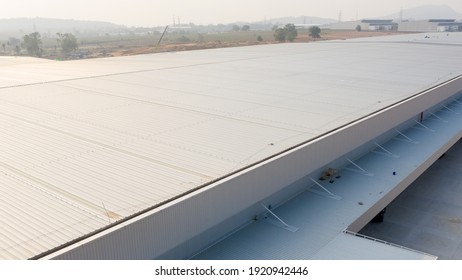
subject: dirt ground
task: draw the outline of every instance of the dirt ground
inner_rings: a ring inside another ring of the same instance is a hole
[[[157,46],[153,45],[127,46],[119,45],[113,42],[110,44],[99,44],[96,46],[88,47],[84,49],[80,48],[80,50],[84,50],[86,53],[84,57],[68,58],[69,59],[107,57],[122,56],[145,54],[164,52],[172,52],[192,50],[219,48],[245,46],[267,44],[275,44],[280,42],[271,39],[260,42],[256,40],[250,41],[245,41],[239,40],[235,41],[231,40],[219,40],[199,42],[178,43],[170,42]],[[294,42],[309,42],[323,40],[341,40],[355,38],[392,35],[401,34],[398,32],[386,32],[382,31],[378,32],[368,31],[359,32],[355,31],[333,30],[323,30],[321,34],[321,38],[315,40],[308,36],[308,32],[302,30]],[[49,59],[56,59],[50,56]],[[268,36],[272,38],[272,33]]]

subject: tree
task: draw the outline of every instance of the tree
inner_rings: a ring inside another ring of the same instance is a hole
[[[286,30],[282,28],[277,28],[275,31],[274,36],[275,40],[276,40],[280,42],[285,42],[286,40]]]
[[[321,32],[321,31],[320,27],[316,26],[313,26],[309,28],[309,36],[315,39],[316,38],[321,38],[320,34]]]
[[[241,31],[249,31],[250,30],[250,26],[248,25],[243,25],[241,29]]]
[[[283,28],[277,28],[275,31],[274,36],[275,40],[279,41],[280,42],[284,42],[287,40],[291,42],[295,41],[294,40],[298,35],[298,33],[294,25],[292,24],[288,24]]]
[[[294,40],[298,35],[298,33],[296,29],[294,24],[285,24],[287,25],[283,28],[286,30],[286,39],[291,42],[295,41]]]
[[[59,44],[60,42],[61,48],[63,53],[69,53],[77,49],[78,47],[77,39],[76,38],[73,34],[69,33],[57,33],[58,38],[57,40]]]
[[[257,41],[260,42],[264,41],[263,40],[262,36],[260,35],[257,36]]]
[[[232,26],[232,31],[236,32],[240,31],[240,27],[239,26],[235,24],[235,25]]]
[[[356,31],[360,32],[362,30],[361,25],[357,25],[355,29]]]
[[[20,45],[21,41],[20,39],[13,37],[9,37],[8,42],[6,42],[10,45],[15,46]]]
[[[6,44],[4,43],[2,43],[3,52],[6,52]]]
[[[40,57],[42,53],[41,45],[42,43],[41,39],[41,35],[37,32],[36,32],[23,36],[23,41],[24,47],[29,55]]]
[[[20,54],[21,50],[21,49],[18,44],[17,46],[16,44],[15,49],[15,54],[18,55]]]

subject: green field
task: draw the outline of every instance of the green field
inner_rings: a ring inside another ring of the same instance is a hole
[[[79,52],[104,53],[109,53],[118,50],[129,50],[135,48],[153,48],[158,44],[161,34],[128,35],[106,35],[95,37],[77,37]],[[201,34],[197,33],[167,33],[162,39],[159,46],[165,46],[189,43],[202,43],[213,42],[225,46],[232,43],[256,43],[259,35],[265,41],[270,41],[274,40],[273,31],[247,31],[245,32],[228,32]],[[62,56],[60,49],[60,45],[56,38],[42,38],[42,43],[43,57],[52,58],[56,58]],[[13,49],[11,48],[0,54],[9,55],[13,55]],[[25,49],[21,49],[21,55],[26,55]]]
[[[77,54],[85,54],[77,58],[75,54],[65,55],[61,53],[61,48],[59,43],[56,38],[42,38],[42,57],[53,59],[65,59],[86,58],[110,56],[127,55],[155,52],[193,50],[193,49],[210,48],[250,45],[259,43],[257,39],[260,35],[263,43],[274,43],[274,31],[255,31],[251,30],[236,32],[230,31],[226,32],[206,33],[193,33],[177,31],[174,33],[166,33],[158,47],[156,47],[161,37],[161,33],[140,34],[142,35],[130,34],[118,35],[110,34],[94,37],[82,37],[76,36],[78,44],[78,49]],[[371,36],[372,32],[362,32],[331,30],[322,30],[321,34],[322,40],[329,39],[343,39],[358,36]],[[298,30],[298,38],[294,41],[299,42],[305,42],[309,41],[308,30]],[[12,46],[6,46],[4,50],[0,48],[0,55],[18,55]],[[21,48],[19,55],[27,55],[26,49]],[[8,43],[0,41],[0,45]],[[376,36],[381,35],[379,32]]]

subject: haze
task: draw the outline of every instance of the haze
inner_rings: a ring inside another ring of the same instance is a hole
[[[398,12],[401,8],[405,9],[425,5],[447,5],[458,12],[462,12],[462,0],[442,0],[435,2],[435,0],[383,0],[379,1],[363,0],[355,0],[347,1],[343,0],[323,1],[292,0],[288,1],[274,0],[206,0],[191,1],[183,0],[135,0],[125,1],[103,0],[81,0],[77,1],[63,0],[46,0],[42,1],[30,0],[18,0],[14,1],[3,1],[0,11],[0,18],[39,17],[67,19],[104,21],[131,26],[142,26],[146,27],[171,24],[175,15],[176,22],[180,18],[181,23],[210,24],[227,23],[239,21],[257,21],[285,16],[298,16],[303,15],[337,19],[341,10],[342,20],[349,20],[378,17]]]

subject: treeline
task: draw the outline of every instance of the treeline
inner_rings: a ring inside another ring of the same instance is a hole
[[[294,24],[286,24],[283,28],[276,26],[273,27],[274,35],[274,37],[276,41],[283,42],[287,41],[292,42],[297,38],[298,34],[298,32]],[[308,35],[314,39],[319,38],[321,38],[321,30],[319,26],[311,26],[308,30]]]
[[[21,55],[25,51],[28,55],[37,57],[41,57],[43,54],[42,44],[43,44],[41,35],[38,31],[22,36],[22,40],[14,37],[10,37],[7,41],[1,43],[2,50],[4,54],[9,54],[13,53],[16,55]],[[56,40],[61,49],[62,54],[68,54],[78,49],[77,38],[73,34],[69,33],[59,33],[58,31]]]

